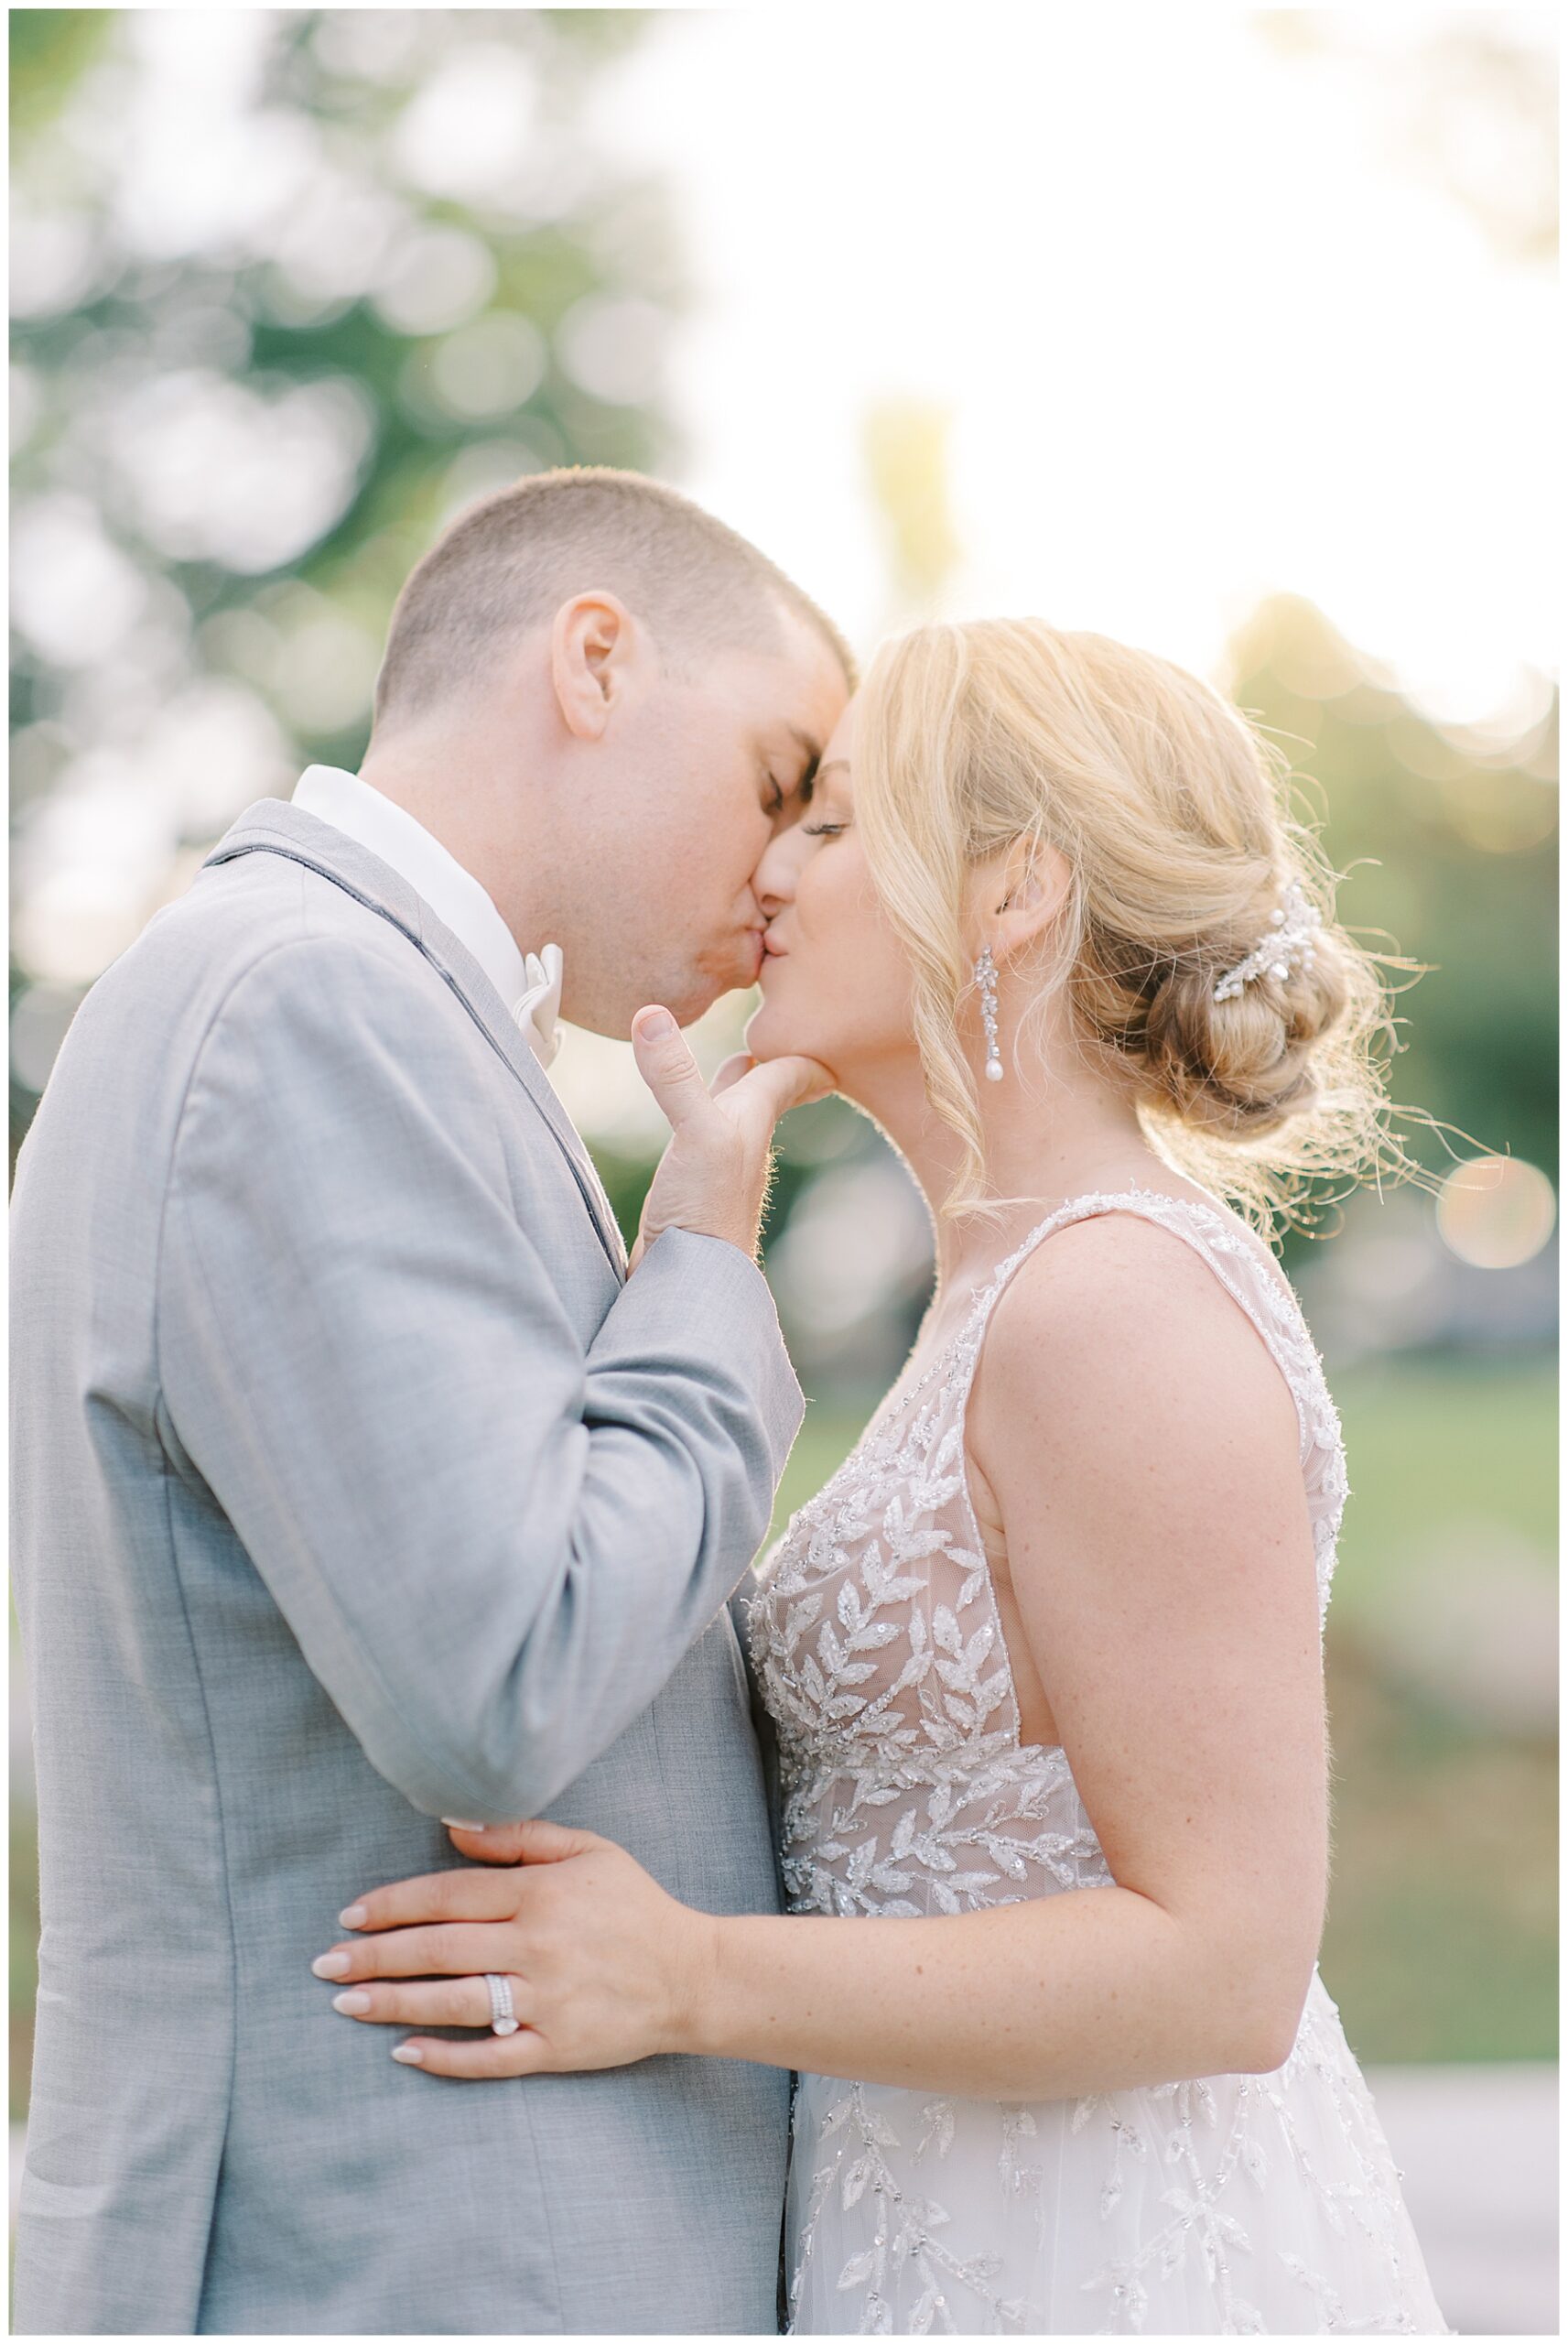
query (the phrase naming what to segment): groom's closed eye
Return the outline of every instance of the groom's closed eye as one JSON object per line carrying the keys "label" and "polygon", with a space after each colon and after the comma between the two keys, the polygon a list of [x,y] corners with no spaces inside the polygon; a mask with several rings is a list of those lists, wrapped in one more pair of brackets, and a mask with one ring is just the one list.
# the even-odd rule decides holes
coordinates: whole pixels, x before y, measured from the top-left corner
{"label": "groom's closed eye", "polygon": [[769,806],[777,828],[792,825],[810,804],[821,755],[820,746],[811,736],[792,726],[788,730],[795,747],[789,759],[770,767],[770,777],[773,787]]}
{"label": "groom's closed eye", "polygon": [[798,819],[812,803],[815,781],[815,766],[811,766],[795,781],[792,781],[783,791],[781,798],[774,810],[776,826],[787,827]]}

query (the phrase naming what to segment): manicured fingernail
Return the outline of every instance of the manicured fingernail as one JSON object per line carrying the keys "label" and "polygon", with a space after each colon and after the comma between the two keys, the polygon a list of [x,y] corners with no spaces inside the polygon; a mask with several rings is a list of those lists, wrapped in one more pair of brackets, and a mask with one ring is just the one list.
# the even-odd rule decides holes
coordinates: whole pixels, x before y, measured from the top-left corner
{"label": "manicured fingernail", "polygon": [[339,1915],[340,1925],[347,1928],[356,1929],[362,1926],[369,1916],[367,1907],[362,1904],[354,1904],[344,1909]]}
{"label": "manicured fingernail", "polygon": [[443,1818],[442,1821],[448,1828],[475,1833],[483,1832],[487,1828],[484,1824],[466,1821],[458,1818]]}
{"label": "manicured fingernail", "polygon": [[316,1959],[310,1965],[314,1975],[325,1979],[345,1976],[351,1966],[351,1960],[348,1954],[341,1952],[330,1952]]}
{"label": "manicured fingernail", "polygon": [[391,2055],[395,2060],[404,2064],[422,2064],[424,2056],[423,2048],[416,2044],[406,2044],[395,2046]]}
{"label": "manicured fingernail", "polygon": [[371,2007],[371,1997],[365,1991],[354,1989],[346,1991],[332,1997],[334,2009],[341,2013],[357,2015],[369,2011]]}
{"label": "manicured fingernail", "polygon": [[638,1021],[639,1029],[643,1038],[662,1038],[676,1030],[676,1022],[671,1013],[663,1008],[652,1008],[640,1015]]}

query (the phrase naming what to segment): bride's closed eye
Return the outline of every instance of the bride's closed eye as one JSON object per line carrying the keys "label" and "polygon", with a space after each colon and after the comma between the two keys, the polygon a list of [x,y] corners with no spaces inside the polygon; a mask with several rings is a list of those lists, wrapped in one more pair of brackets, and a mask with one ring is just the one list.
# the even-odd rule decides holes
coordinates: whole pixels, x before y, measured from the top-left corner
{"label": "bride's closed eye", "polygon": [[839,835],[850,826],[847,822],[832,823],[802,824],[802,834],[812,837],[832,837]]}

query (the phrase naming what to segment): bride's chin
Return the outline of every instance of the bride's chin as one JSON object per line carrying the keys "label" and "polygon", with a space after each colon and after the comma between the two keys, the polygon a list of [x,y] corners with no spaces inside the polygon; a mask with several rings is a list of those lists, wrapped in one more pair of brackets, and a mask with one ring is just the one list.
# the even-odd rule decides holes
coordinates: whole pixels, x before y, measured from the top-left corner
{"label": "bride's chin", "polygon": [[793,1054],[794,1046],[784,1032],[781,1021],[771,1015],[765,1002],[748,1021],[743,1035],[744,1046],[753,1058],[761,1062]]}

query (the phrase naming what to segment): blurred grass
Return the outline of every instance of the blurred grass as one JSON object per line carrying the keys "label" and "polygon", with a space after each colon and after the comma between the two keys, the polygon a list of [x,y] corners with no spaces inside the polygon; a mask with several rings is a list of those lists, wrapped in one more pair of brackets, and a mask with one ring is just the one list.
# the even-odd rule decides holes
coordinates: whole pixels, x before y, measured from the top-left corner
{"label": "blurred grass", "polygon": [[1538,1359],[1442,1360],[1425,1363],[1379,1362],[1332,1377],[1343,1423],[1352,1492],[1342,1534],[1333,1609],[1356,1614],[1395,1577],[1418,1568],[1434,1536],[1468,1521],[1503,1526],[1539,1554],[1544,1572],[1552,1569],[1557,1542],[1557,1378],[1552,1365]]}
{"label": "blurred grass", "polygon": [[[1390,1675],[1357,1625],[1393,1584],[1410,1579],[1409,1601],[1419,1604],[1421,1559],[1459,1524],[1488,1526],[1537,1551],[1550,1572],[1555,1539],[1555,1374],[1541,1362],[1472,1358],[1457,1362],[1379,1362],[1333,1377],[1345,1427],[1352,1485],[1330,1618],[1328,1679],[1334,1756],[1334,1877],[1321,1969],[1357,2056],[1368,2063],[1549,2057],[1555,2055],[1558,2003],[1556,1942],[1557,1767],[1554,1743],[1541,1736],[1506,1738],[1480,1730]],[[36,1970],[36,1852],[31,1815],[18,1811],[11,1828],[11,2113],[25,2115]],[[782,1484],[774,1529],[830,1475],[852,1444],[867,1411],[814,1403]]]}
{"label": "blurred grass", "polygon": [[1390,1682],[1352,1632],[1329,1631],[1327,1677],[1333,1757],[1333,1849],[1329,1911],[1319,1965],[1355,2051],[1367,2063],[1547,2059],[1556,2056],[1559,2001],[1556,1930],[1557,1758],[1554,1742],[1543,1736],[1509,1740],[1477,1731],[1420,1695]]}

